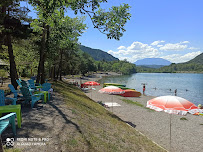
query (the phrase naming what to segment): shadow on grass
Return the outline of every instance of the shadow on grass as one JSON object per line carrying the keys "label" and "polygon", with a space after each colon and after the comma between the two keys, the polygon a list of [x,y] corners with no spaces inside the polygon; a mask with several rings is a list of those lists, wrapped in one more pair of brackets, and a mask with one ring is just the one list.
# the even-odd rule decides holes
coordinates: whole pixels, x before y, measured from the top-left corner
{"label": "shadow on grass", "polygon": [[88,145],[88,148],[89,150],[93,148],[91,144],[85,137],[79,126],[75,123],[68,119],[66,115],[56,106],[52,103],[50,102],[49,101],[49,105],[53,107],[62,117],[66,122],[67,124],[71,124],[74,125],[77,130],[82,136]]}
{"label": "shadow on grass", "polygon": [[125,121],[121,119],[121,118],[116,115],[109,112],[108,115],[113,118],[118,120],[119,121],[120,121],[129,125],[134,128],[136,127],[136,125],[129,121]]}

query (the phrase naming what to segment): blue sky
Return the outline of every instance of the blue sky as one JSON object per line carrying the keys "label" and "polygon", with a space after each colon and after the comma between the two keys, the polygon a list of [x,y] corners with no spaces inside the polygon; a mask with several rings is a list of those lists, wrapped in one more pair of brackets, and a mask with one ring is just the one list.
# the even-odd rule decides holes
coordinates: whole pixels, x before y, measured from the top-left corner
{"label": "blue sky", "polygon": [[[126,59],[131,62],[134,62],[140,59],[152,57],[160,57],[168,60],[175,63],[185,62],[189,60],[202,53],[203,49],[203,0],[107,0],[109,2],[100,6],[107,9],[112,6],[118,6],[123,3],[128,3],[131,7],[130,12],[132,16],[128,22],[125,27],[126,31],[120,41],[107,39],[106,35],[101,34],[97,29],[94,29],[88,15],[85,22],[87,24],[88,28],[85,33],[81,36],[79,40],[81,44],[94,48],[100,49],[107,52],[120,59]],[[72,12],[68,10],[68,14],[72,17],[74,16]],[[32,10],[31,16],[36,17]]]}

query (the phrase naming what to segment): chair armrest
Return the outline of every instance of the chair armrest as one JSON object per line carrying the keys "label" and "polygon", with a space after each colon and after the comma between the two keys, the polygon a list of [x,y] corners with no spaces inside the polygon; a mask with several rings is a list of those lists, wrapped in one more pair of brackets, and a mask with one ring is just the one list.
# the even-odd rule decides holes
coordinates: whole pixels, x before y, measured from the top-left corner
{"label": "chair armrest", "polygon": [[20,90],[16,90],[15,89],[16,93],[21,93],[21,91]]}
{"label": "chair armrest", "polygon": [[35,86],[41,86],[41,84],[39,83],[35,83]]}
{"label": "chair armrest", "polygon": [[35,94],[31,95],[36,97],[39,96],[44,95],[43,93],[42,93],[38,93],[40,94]]}
{"label": "chair armrest", "polygon": [[16,101],[18,100],[15,98],[5,97],[5,99]]}
{"label": "chair armrest", "polygon": [[15,116],[16,118],[16,113],[12,113],[8,114],[0,118],[0,121],[6,120],[10,118],[11,117]]}

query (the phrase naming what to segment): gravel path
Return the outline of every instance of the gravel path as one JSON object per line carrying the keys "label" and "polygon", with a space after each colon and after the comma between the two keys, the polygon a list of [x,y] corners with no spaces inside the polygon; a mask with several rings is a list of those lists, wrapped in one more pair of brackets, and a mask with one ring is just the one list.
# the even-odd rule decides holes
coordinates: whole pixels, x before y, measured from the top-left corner
{"label": "gravel path", "polygon": [[[103,87],[98,86],[95,91],[91,91],[85,94],[97,102],[99,101],[106,102],[116,102],[120,104],[120,107],[106,108],[111,111],[122,119],[130,124],[135,127],[135,129],[139,131],[155,142],[169,151],[176,152],[198,152],[203,150],[203,116],[196,116],[189,114],[187,116],[175,115],[171,115],[164,112],[158,112],[146,109],[133,104],[129,104],[122,101],[122,99],[128,99],[136,102],[137,101],[141,103],[146,106],[147,100],[154,98],[151,96],[142,96],[138,98],[134,98],[130,97],[127,98],[119,96],[114,95],[102,94],[97,91]],[[171,147],[170,144],[170,115],[171,117]],[[94,79],[84,80],[82,82],[93,80],[99,80],[95,78]],[[188,120],[179,120],[183,117]]]}
{"label": "gravel path", "polygon": [[[29,105],[29,107],[22,107],[22,128],[17,128],[17,135],[15,138],[15,143],[14,148],[19,148],[23,152],[63,152],[61,151],[67,152],[66,147],[67,148],[65,143],[72,138],[72,133],[76,133],[76,136],[80,129],[73,121],[74,117],[71,110],[68,109],[66,104],[61,96],[55,92],[54,93],[53,100],[49,101],[47,104],[39,103],[32,110]],[[6,141],[6,138],[13,137],[11,127],[8,127],[7,131],[2,134],[2,141]],[[31,141],[25,141],[29,139]],[[36,145],[30,145],[34,143]]]}

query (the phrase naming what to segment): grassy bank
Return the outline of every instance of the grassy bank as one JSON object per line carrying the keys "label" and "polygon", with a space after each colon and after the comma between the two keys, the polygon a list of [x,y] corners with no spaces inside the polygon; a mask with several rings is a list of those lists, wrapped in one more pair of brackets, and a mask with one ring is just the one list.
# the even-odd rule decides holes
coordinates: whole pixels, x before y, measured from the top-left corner
{"label": "grassy bank", "polygon": [[135,105],[143,108],[146,109],[151,112],[155,112],[155,111],[146,107],[142,104],[138,102],[135,102],[131,100],[127,99],[122,99],[122,101],[126,102],[126,103]]}
{"label": "grassy bank", "polygon": [[129,151],[154,151],[158,152],[160,151],[165,151],[144,136],[139,133],[133,128],[129,126],[124,122],[116,116],[109,112],[103,107],[93,101],[77,88],[64,82],[56,82],[52,84],[54,85],[54,90],[63,96],[65,101],[67,104],[67,108],[72,111],[71,120],[75,125],[74,125],[77,129],[77,131],[69,133],[69,137],[64,144],[70,151],[105,151],[105,152],[109,151],[113,152],[122,151],[120,152]]}

